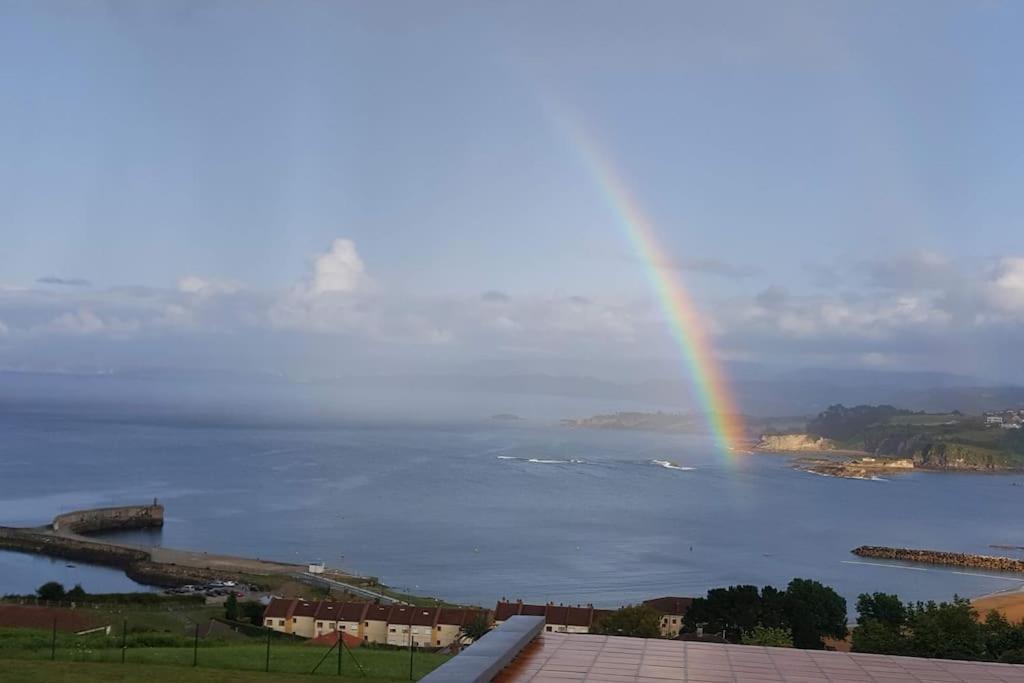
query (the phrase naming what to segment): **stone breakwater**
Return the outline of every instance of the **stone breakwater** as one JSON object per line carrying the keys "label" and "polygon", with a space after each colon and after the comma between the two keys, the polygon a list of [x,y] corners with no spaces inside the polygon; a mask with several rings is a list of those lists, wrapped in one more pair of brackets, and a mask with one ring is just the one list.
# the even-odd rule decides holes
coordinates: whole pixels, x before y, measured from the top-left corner
{"label": "stone breakwater", "polygon": [[952,566],[1007,572],[1024,573],[1024,560],[999,556],[980,555],[967,553],[957,553],[927,550],[870,546],[861,546],[851,551],[856,555],[863,557]]}
{"label": "stone breakwater", "polygon": [[82,534],[114,530],[162,527],[165,509],[154,501],[154,505],[111,507],[76,511],[60,515],[49,525],[30,528],[0,527],[0,549],[59,558],[120,569],[137,582],[154,586],[171,587],[228,578],[240,578],[244,580],[256,575],[293,574],[305,568],[298,565],[158,547],[145,547],[90,538]]}
{"label": "stone breakwater", "polygon": [[164,507],[154,501],[153,505],[109,507],[75,511],[59,515],[54,518],[51,526],[54,531],[78,534],[85,534],[119,530],[162,527],[164,520]]}

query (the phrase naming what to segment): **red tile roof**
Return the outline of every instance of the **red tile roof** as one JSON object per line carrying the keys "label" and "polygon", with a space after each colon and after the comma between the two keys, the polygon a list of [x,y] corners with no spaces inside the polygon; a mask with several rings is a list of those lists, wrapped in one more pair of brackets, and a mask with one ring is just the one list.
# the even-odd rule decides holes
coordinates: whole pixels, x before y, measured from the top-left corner
{"label": "red tile roof", "polygon": [[515,602],[498,602],[495,609],[495,620],[500,621],[505,621],[510,617],[519,614],[523,603]]}
{"label": "red tile roof", "polygon": [[546,616],[547,606],[526,604],[521,604],[519,614],[531,616]]}
{"label": "red tile roof", "polygon": [[388,619],[391,609],[390,607],[377,604],[370,604],[363,618],[364,620],[371,621],[388,621]]}
{"label": "red tile roof", "polygon": [[322,601],[317,604],[314,617],[318,620],[331,621],[340,620],[341,609],[345,603],[329,601]]}
{"label": "red tile roof", "polygon": [[[337,632],[331,631],[306,642],[312,645],[323,645],[332,646],[336,644],[337,636]],[[344,645],[350,649],[358,647],[362,644],[362,640],[357,636],[341,631]]]}
{"label": "red tile roof", "polygon": [[644,604],[664,614],[675,615],[685,615],[693,601],[692,597],[681,597],[667,596],[644,601]]}
{"label": "red tile roof", "polygon": [[538,605],[519,602],[507,602],[503,601],[497,603],[494,614],[495,621],[505,621],[510,617],[518,614],[530,616],[543,616],[547,625],[562,625],[588,628],[600,618],[609,614],[610,610],[598,610],[589,605],[585,607],[560,605]]}
{"label": "red tile roof", "polygon": [[567,624],[568,607],[549,605],[546,609],[545,615],[545,622],[548,624]]}
{"label": "red tile roof", "polygon": [[411,624],[419,626],[434,626],[437,620],[439,609],[435,607],[427,608],[418,607],[413,610],[412,619]]}
{"label": "red tile roof", "polygon": [[296,602],[296,599],[273,598],[265,610],[264,615],[265,618],[290,618]]}
{"label": "red tile roof", "polygon": [[314,617],[320,602],[309,602],[302,599],[298,600],[292,613],[292,617]]}
{"label": "red tile roof", "polygon": [[442,625],[467,626],[482,618],[488,618],[488,612],[481,610],[446,608],[442,608],[438,617],[437,624]]}
{"label": "red tile roof", "polygon": [[406,625],[410,624],[413,614],[414,607],[403,605],[396,605],[391,607],[387,620],[389,623],[396,624]]}
{"label": "red tile roof", "polygon": [[343,621],[355,622],[362,621],[371,606],[369,603],[342,603],[340,620]]}
{"label": "red tile roof", "polygon": [[594,610],[593,608],[573,607],[568,607],[566,610],[566,620],[564,623],[569,626],[590,627],[592,622]]}

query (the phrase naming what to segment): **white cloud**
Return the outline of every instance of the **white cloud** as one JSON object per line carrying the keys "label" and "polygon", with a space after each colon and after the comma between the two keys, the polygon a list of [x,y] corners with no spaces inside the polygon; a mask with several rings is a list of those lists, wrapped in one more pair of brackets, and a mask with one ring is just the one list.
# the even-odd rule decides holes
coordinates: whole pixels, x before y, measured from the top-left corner
{"label": "white cloud", "polygon": [[236,282],[228,280],[216,280],[204,278],[196,275],[189,275],[178,279],[177,288],[180,293],[203,295],[224,294],[235,293],[241,289],[241,285]]}
{"label": "white cloud", "polygon": [[[0,333],[6,360],[16,353],[29,357],[48,334],[56,346],[71,352],[76,347],[59,336],[89,337],[87,348],[94,353],[106,339],[140,339],[138,349],[161,348],[166,352],[188,339],[199,349],[245,340],[246,348],[272,355],[280,342],[387,353],[425,363],[442,353],[461,358],[523,354],[552,358],[583,357],[614,363],[632,357],[675,354],[666,323],[652,296],[618,298],[609,294],[580,296],[527,291],[481,293],[477,288],[460,297],[401,292],[374,286],[353,242],[340,238],[312,262],[310,272],[293,286],[271,291],[249,290],[229,281],[193,275],[182,278],[174,289],[137,288],[0,290]],[[952,265],[939,255],[917,254],[918,271],[943,275],[934,279],[907,278],[900,287],[862,287],[860,291],[766,288],[743,295],[699,301],[705,327],[718,356],[770,361],[784,355],[818,359],[841,355],[848,363],[905,365],[938,349],[979,349],[1024,338],[1024,258],[1010,257],[972,273]],[[115,359],[124,344],[107,348]],[[413,346],[431,347],[431,352],[411,350]],[[229,359],[238,353],[218,351]]]}
{"label": "white cloud", "polygon": [[315,258],[313,280],[309,283],[308,292],[315,295],[334,292],[347,293],[353,292],[360,288],[366,281],[365,267],[358,253],[354,241],[340,238],[333,241],[329,250]]}
{"label": "white cloud", "polygon": [[1001,259],[993,270],[989,281],[985,286],[984,290],[988,301],[992,306],[1002,311],[1015,313],[1024,312],[1024,257],[1008,257]]}
{"label": "white cloud", "polygon": [[79,309],[78,311],[61,314],[49,322],[48,329],[54,332],[85,335],[101,332],[107,327],[104,321],[92,311],[88,309]]}

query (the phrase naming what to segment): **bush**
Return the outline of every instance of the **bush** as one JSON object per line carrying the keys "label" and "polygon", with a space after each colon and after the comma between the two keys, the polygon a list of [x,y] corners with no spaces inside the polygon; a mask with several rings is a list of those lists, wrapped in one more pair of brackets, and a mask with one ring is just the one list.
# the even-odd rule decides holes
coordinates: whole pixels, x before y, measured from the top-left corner
{"label": "bush", "polygon": [[603,618],[591,627],[590,633],[647,638],[656,638],[660,637],[661,614],[647,605],[637,605],[624,607]]}
{"label": "bush", "polygon": [[761,625],[757,625],[752,629],[744,633],[741,640],[742,644],[747,645],[754,645],[778,647],[793,647],[793,639],[791,630],[787,628],[765,627]]}

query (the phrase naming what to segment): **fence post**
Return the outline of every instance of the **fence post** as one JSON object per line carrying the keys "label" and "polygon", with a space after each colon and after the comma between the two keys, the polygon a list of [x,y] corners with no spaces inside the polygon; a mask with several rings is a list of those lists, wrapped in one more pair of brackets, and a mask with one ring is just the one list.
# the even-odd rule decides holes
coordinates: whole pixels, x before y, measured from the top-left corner
{"label": "fence post", "polygon": [[121,654],[121,663],[124,664],[126,657],[126,649],[127,621],[125,618],[123,621],[122,637]]}
{"label": "fence post", "polygon": [[270,652],[271,636],[272,630],[268,628],[267,633],[266,658],[265,671],[269,673],[270,656]]}
{"label": "fence post", "polygon": [[340,629],[340,621],[336,621],[336,625],[335,631],[337,638],[337,645],[338,649],[337,656],[337,675],[341,676],[342,658],[343,638]]}
{"label": "fence post", "polygon": [[409,681],[415,680],[413,678],[413,656],[414,652],[413,643],[413,638],[411,622],[410,620],[409,633],[409,650],[410,654],[409,663]]}
{"label": "fence post", "polygon": [[195,628],[194,649],[193,667],[197,667],[198,657],[199,628],[198,621]]}
{"label": "fence post", "polygon": [[52,632],[51,649],[51,661],[55,660],[56,645],[57,625],[57,618],[58,617],[54,616]]}

